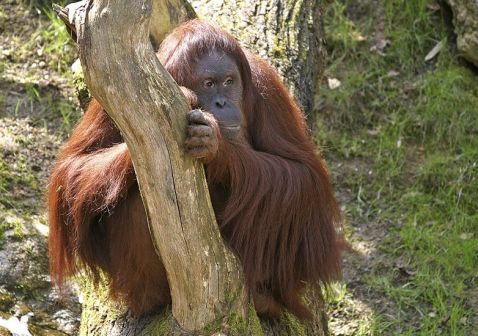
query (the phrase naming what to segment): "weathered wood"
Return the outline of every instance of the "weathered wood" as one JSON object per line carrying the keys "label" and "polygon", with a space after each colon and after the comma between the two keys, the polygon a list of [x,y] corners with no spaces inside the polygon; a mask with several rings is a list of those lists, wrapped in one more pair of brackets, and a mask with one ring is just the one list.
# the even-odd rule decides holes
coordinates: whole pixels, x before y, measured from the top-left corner
{"label": "weathered wood", "polygon": [[191,3],[200,17],[217,23],[233,34],[245,47],[266,59],[276,68],[292,94],[303,107],[309,121],[309,126],[313,121],[311,112],[317,85],[321,80],[325,64],[325,49],[323,41],[324,34],[322,20],[327,5],[332,0],[249,0],[227,1],[203,0],[190,0]]}
{"label": "weathered wood", "polygon": [[196,13],[189,3],[185,0],[164,0],[160,1],[153,1],[153,12],[149,27],[150,27],[150,34],[156,45],[159,45],[162,40],[166,37],[169,32],[183,22],[196,17]]}
{"label": "weathered wood", "polygon": [[[169,32],[183,22],[198,17],[190,4],[185,0],[161,0],[161,1],[152,1],[152,18],[149,22],[149,32],[154,44],[158,45],[166,36]],[[56,4],[51,4],[59,17],[65,24],[69,32],[76,41],[76,25],[82,25],[83,16],[89,1],[87,0],[82,0],[69,4],[64,8]]]}
{"label": "weathered wood", "polygon": [[75,20],[78,39],[79,51],[86,82],[92,93],[113,119],[123,135],[131,153],[152,235],[166,270],[171,290],[173,316],[184,330],[198,330],[227,314],[247,315],[244,308],[245,293],[239,264],[235,257],[224,247],[213,212],[202,165],[184,155],[183,147],[186,125],[185,115],[189,107],[175,82],[160,64],[153,51],[149,38],[149,22],[152,10],[152,0],[131,1],[127,0],[96,0],[88,1],[81,19]]}

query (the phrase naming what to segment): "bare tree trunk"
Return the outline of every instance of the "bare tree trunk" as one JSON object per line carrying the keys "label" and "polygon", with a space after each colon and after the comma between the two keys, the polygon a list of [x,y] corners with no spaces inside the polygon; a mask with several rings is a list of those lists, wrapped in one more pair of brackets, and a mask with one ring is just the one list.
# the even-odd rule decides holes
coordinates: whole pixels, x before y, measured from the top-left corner
{"label": "bare tree trunk", "polygon": [[[279,321],[259,321],[252,306],[246,304],[239,264],[222,243],[207,194],[202,167],[182,155],[181,147],[185,122],[183,116],[187,107],[175,84],[156,59],[147,40],[148,26],[155,41],[160,41],[172,28],[188,18],[194,17],[194,12],[185,0],[153,0],[153,16],[150,26],[146,24],[150,1],[106,0],[94,0],[86,17],[77,16],[76,25],[78,32],[81,58],[88,86],[122,131],[132,155],[152,233],[168,274],[172,292],[173,306],[156,315],[138,319],[131,316],[126,308],[108,299],[106,289],[93,288],[87,280],[83,281],[84,302],[80,335],[188,335],[188,330],[198,330],[206,326],[199,334],[256,335],[327,335],[327,326],[322,299],[313,293],[308,296],[309,304],[315,314],[314,322],[303,324],[288,313]],[[198,1],[192,2],[202,12],[214,14],[201,16],[208,21],[211,17],[226,29],[232,32],[246,47],[267,59],[277,67],[294,94],[304,106],[310,106],[316,81],[323,69],[321,42],[321,18],[323,3],[319,1],[258,1],[221,5],[222,16],[213,1],[203,1],[204,5],[198,7]],[[216,292],[204,292],[203,279],[218,288]],[[156,215],[167,207],[170,221],[166,222]],[[204,249],[214,250],[205,257]],[[219,269],[213,270],[210,266],[220,264]],[[191,193],[195,196],[193,201],[187,195]],[[157,162],[170,162],[162,166]],[[113,83],[123,83],[117,88]],[[198,209],[190,204],[200,204]],[[142,111],[136,115],[130,111]],[[175,195],[173,200],[167,195]]]}

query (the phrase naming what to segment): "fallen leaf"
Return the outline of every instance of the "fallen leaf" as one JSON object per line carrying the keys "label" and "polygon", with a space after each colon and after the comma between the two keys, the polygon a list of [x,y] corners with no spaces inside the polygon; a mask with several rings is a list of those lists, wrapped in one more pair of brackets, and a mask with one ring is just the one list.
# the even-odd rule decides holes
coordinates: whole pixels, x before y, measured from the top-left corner
{"label": "fallen leaf", "polygon": [[356,41],[361,42],[362,42],[366,40],[366,37],[365,37],[359,33],[355,32],[354,33],[353,31],[352,36]]}
{"label": "fallen leaf", "polygon": [[369,49],[371,50],[369,51],[378,53],[381,56],[385,56],[385,52],[384,54],[385,49],[391,45],[391,41],[388,39],[380,39],[375,43],[376,44]]}
{"label": "fallen leaf", "polygon": [[337,88],[340,87],[341,83],[338,79],[334,78],[328,78],[328,87],[332,90]]}
{"label": "fallen leaf", "polygon": [[474,235],[472,234],[474,233],[461,233],[463,234],[459,234],[461,235],[459,236],[461,240],[468,240],[472,239]]}
{"label": "fallen leaf", "polygon": [[442,50],[443,46],[443,41],[440,41],[440,42],[436,44],[434,48],[425,56],[425,62],[427,62],[431,60],[436,57],[441,50]]}
{"label": "fallen leaf", "polygon": [[399,72],[395,70],[391,70],[387,73],[387,77],[395,77],[400,75],[400,72]]}

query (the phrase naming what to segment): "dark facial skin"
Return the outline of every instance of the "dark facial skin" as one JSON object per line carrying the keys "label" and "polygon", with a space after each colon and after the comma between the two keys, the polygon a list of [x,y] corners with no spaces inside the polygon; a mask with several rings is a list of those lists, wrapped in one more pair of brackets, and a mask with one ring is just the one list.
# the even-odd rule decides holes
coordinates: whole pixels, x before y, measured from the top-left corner
{"label": "dark facial skin", "polygon": [[204,162],[208,162],[214,158],[218,148],[218,140],[213,130],[212,123],[218,123],[222,137],[230,141],[240,141],[241,135],[241,126],[243,119],[241,108],[243,96],[243,87],[240,72],[234,59],[220,51],[214,51],[201,57],[196,63],[195,68],[196,78],[189,89],[183,88],[186,97],[193,97],[198,99],[191,104],[200,107],[193,110],[187,115],[188,122],[187,137],[185,145],[187,151],[191,156]]}
{"label": "dark facial skin", "polygon": [[214,51],[205,55],[198,60],[195,67],[196,79],[191,89],[195,92],[198,98],[198,103],[201,108],[214,116],[220,126],[222,135],[227,138],[232,140],[239,135],[242,118],[241,105],[243,97],[243,88],[240,73],[236,63],[232,58],[220,51]]}

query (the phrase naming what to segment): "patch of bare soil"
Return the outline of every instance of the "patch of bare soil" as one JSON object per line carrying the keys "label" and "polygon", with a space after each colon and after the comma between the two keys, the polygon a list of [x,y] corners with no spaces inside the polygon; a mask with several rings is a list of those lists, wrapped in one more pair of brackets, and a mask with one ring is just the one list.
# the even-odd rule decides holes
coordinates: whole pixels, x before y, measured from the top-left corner
{"label": "patch of bare soil", "polygon": [[[339,336],[366,335],[374,322],[375,311],[393,317],[398,317],[398,309],[393,302],[384,298],[380,291],[370,286],[367,282],[367,278],[380,276],[381,273],[397,270],[397,276],[407,276],[406,272],[413,272],[404,261],[388,260],[382,248],[383,239],[390,235],[389,229],[400,223],[378,222],[368,218],[374,218],[365,213],[359,215],[352,215],[352,208],[356,202],[364,202],[347,187],[346,177],[354,178],[354,176],[367,174],[373,177],[372,165],[359,159],[339,162],[333,159],[329,160],[330,168],[333,173],[336,183],[339,202],[342,206],[349,246],[344,255],[343,276],[342,286],[346,288],[338,299],[328,306],[330,332],[334,335]],[[419,323],[410,319],[410,324]],[[361,205],[360,209],[366,208]]]}

